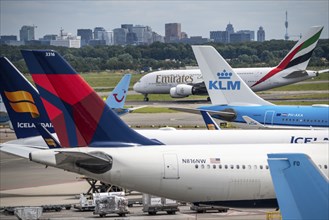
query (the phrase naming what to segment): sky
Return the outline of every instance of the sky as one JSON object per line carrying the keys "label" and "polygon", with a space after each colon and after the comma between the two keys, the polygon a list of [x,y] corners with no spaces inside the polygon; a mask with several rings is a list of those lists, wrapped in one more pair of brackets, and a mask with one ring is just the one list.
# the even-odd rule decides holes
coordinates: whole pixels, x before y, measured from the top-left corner
{"label": "sky", "polygon": [[288,11],[288,33],[293,41],[297,39],[299,35],[307,31],[309,27],[316,25],[325,26],[320,38],[329,38],[329,0],[301,0],[297,1],[291,0],[257,0],[253,1],[245,0],[191,0],[116,0],[43,0],[0,0],[0,35],[19,35],[20,28],[24,25],[33,25],[37,26],[35,33],[36,40],[47,34],[59,34],[61,27],[66,32],[76,35],[78,29],[93,29],[100,26],[108,30],[120,27],[123,24],[145,25],[150,26],[152,30],[163,36],[165,35],[165,23],[181,23],[181,29],[190,36],[201,36],[209,39],[209,31],[224,31],[228,23],[232,24],[235,31],[242,30],[255,30],[255,36],[260,25],[265,29],[265,39],[283,39],[285,34],[285,12]]}

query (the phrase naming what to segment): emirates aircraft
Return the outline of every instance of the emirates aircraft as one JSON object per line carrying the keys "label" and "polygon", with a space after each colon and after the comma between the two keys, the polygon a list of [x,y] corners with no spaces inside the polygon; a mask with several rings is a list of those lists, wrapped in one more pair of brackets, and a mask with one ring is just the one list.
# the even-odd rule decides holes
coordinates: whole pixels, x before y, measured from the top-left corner
{"label": "emirates aircraft", "polygon": [[[235,68],[234,70],[246,83],[253,91],[261,91],[283,86],[305,80],[317,76],[321,73],[328,72],[329,69],[318,71],[310,70],[306,70],[308,64],[322,31],[323,26],[314,26],[302,37],[284,58],[276,67],[246,68]],[[187,97],[190,95],[207,95],[207,91],[201,74],[200,69],[189,69],[187,70],[163,70],[150,73],[142,77],[133,87],[135,91],[144,95],[144,101],[149,101],[148,94],[169,94],[173,98],[182,98]]]}
{"label": "emirates aircraft", "polygon": [[22,51],[25,59],[45,105],[48,114],[54,125],[56,131],[63,133],[65,135],[59,135],[61,144],[65,143],[67,148],[56,147],[46,150],[35,149],[29,153],[30,160],[39,163],[86,175],[104,182],[113,184],[142,192],[188,202],[215,204],[228,206],[261,207],[277,207],[271,176],[267,164],[267,153],[306,153],[320,167],[321,172],[328,176],[328,143],[318,144],[251,144],[211,145],[207,144],[195,145],[164,145],[158,141],[146,138],[128,127],[72,69],[64,67],[64,63],[56,52],[50,51]]}

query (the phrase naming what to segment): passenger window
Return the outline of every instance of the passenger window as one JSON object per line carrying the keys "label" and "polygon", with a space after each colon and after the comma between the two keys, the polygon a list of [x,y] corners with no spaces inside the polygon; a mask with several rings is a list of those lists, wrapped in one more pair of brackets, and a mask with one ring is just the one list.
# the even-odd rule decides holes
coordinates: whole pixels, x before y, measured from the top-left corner
{"label": "passenger window", "polygon": [[216,165],[213,165],[213,169],[216,169]]}
{"label": "passenger window", "polygon": [[233,169],[234,169],[234,165],[230,165],[230,168]]}
{"label": "passenger window", "polygon": [[236,169],[239,169],[240,168],[239,165],[236,165]]}
{"label": "passenger window", "polygon": [[225,165],[225,169],[229,168],[228,167],[228,165]]}
{"label": "passenger window", "polygon": [[322,167],[323,166],[319,165],[319,168],[322,169]]}
{"label": "passenger window", "polygon": [[263,169],[263,165],[260,165],[260,169]]}
{"label": "passenger window", "polygon": [[210,165],[208,163],[207,168],[210,169]]}
{"label": "passenger window", "polygon": [[204,164],[202,164],[201,167],[203,170],[205,168]]}
{"label": "passenger window", "polygon": [[266,165],[266,169],[268,169],[268,165]]}
{"label": "passenger window", "polygon": [[219,165],[219,169],[222,169],[222,165]]}
{"label": "passenger window", "polygon": [[327,169],[327,165],[324,165],[324,168]]}
{"label": "passenger window", "polygon": [[245,165],[242,165],[242,169],[245,169]]}
{"label": "passenger window", "polygon": [[198,169],[198,164],[197,165],[196,163],[195,168]]}

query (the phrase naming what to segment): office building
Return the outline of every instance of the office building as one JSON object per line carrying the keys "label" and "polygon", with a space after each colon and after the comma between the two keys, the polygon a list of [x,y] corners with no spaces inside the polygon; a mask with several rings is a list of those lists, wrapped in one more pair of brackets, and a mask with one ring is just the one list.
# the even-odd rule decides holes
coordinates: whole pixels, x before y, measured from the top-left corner
{"label": "office building", "polygon": [[260,26],[258,31],[257,32],[257,40],[258,42],[262,42],[265,41],[265,32],[262,26]]}
{"label": "office building", "polygon": [[36,26],[30,26],[24,25],[20,30],[20,41],[24,41],[24,42],[28,41],[35,40],[35,30],[34,30]]}
{"label": "office building", "polygon": [[92,30],[90,29],[78,29],[77,32],[77,36],[80,36],[81,38],[81,46],[83,46],[88,45],[89,41],[93,39],[93,37]]}
{"label": "office building", "polygon": [[166,43],[171,42],[179,41],[181,38],[181,24],[179,23],[168,23],[166,24],[165,25],[165,41]]}

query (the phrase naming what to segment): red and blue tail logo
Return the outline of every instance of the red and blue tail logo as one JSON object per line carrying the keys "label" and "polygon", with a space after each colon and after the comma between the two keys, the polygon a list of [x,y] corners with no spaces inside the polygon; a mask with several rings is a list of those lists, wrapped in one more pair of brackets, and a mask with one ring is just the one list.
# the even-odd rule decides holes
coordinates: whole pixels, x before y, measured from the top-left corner
{"label": "red and blue tail logo", "polygon": [[159,143],[142,136],[127,126],[103,101],[96,93],[72,67],[55,51],[30,51],[24,50],[22,53],[27,65],[41,95],[43,102],[56,131],[62,146],[66,147],[79,146],[105,146],[142,145],[154,145]]}

